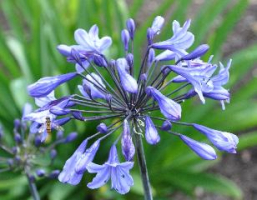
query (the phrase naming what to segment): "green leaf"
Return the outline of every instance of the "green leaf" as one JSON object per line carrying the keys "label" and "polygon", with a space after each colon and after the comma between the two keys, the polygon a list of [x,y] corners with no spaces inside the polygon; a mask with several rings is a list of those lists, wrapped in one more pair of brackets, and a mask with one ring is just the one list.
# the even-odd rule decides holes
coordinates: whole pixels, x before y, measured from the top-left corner
{"label": "green leaf", "polygon": [[240,188],[233,182],[224,177],[219,176],[217,175],[202,173],[195,173],[183,171],[172,171],[168,173],[164,173],[166,174],[166,179],[164,174],[160,174],[161,178],[163,178],[167,181],[178,186],[178,185],[185,189],[189,191],[193,194],[194,189],[197,187],[203,188],[204,190],[209,192],[227,196],[231,197],[235,199],[242,199],[242,192]]}
{"label": "green leaf", "polygon": [[237,149],[239,151],[252,147],[256,146],[257,144],[257,132],[251,132],[249,133],[245,133],[241,135],[239,139],[239,143]]}
{"label": "green leaf", "polygon": [[29,101],[29,97],[27,93],[27,87],[28,83],[26,79],[24,78],[20,78],[18,79],[12,80],[10,83],[10,90],[11,92],[16,105],[19,107],[19,110],[23,110],[22,109],[25,103],[27,103]]}

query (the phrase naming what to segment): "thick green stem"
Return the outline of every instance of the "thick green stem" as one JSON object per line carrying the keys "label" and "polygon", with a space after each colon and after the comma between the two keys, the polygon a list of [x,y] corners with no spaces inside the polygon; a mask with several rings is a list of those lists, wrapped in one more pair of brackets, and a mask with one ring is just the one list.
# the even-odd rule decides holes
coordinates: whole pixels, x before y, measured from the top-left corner
{"label": "thick green stem", "polygon": [[140,169],[142,182],[144,190],[144,194],[145,200],[153,200],[151,188],[149,178],[147,169],[146,162],[143,145],[142,140],[142,136],[139,134],[135,133],[136,152],[137,154],[138,164]]}
{"label": "thick green stem", "polygon": [[34,182],[34,180],[31,180],[30,176],[27,172],[26,174],[28,181],[31,194],[33,198],[33,200],[40,200],[39,194],[38,193],[37,188]]}

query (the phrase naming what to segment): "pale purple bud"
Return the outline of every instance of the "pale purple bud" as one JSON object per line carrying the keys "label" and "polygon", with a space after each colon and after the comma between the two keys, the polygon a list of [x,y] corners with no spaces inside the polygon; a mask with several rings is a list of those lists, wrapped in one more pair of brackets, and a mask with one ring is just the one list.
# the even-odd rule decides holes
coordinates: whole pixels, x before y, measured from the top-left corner
{"label": "pale purple bud", "polygon": [[154,33],[152,29],[150,28],[148,28],[147,33],[148,46],[149,45],[151,45],[153,41],[154,35]]}
{"label": "pale purple bud", "polygon": [[229,153],[236,153],[237,143],[238,145],[239,140],[237,136],[231,133],[225,132],[220,131],[209,128],[201,125],[195,124],[193,124],[193,127],[200,132],[205,135],[214,146],[221,151],[226,151]]}
{"label": "pale purple bud", "polygon": [[69,74],[64,74],[56,76],[50,77],[45,77],[40,79],[36,82],[28,86],[28,92],[30,96],[35,97],[42,97],[46,96],[52,92],[55,88],[64,83],[76,77],[77,75],[77,73],[67,73]]}
{"label": "pale purple bud", "polygon": [[140,75],[140,79],[142,82],[146,82],[147,80],[147,75],[148,74],[144,73]]}
{"label": "pale purple bud", "polygon": [[56,135],[57,140],[64,138],[63,137],[63,133],[65,133],[61,130],[59,130]]}
{"label": "pale purple bud", "polygon": [[152,24],[151,28],[154,34],[154,35],[158,35],[160,32],[163,26],[164,22],[165,21],[163,17],[159,16],[155,17],[155,18]]}
{"label": "pale purple bud", "polygon": [[54,170],[47,176],[52,179],[56,179],[59,175],[60,174],[60,170]]}
{"label": "pale purple bud", "polygon": [[50,157],[51,159],[55,159],[57,155],[57,151],[54,149],[53,148],[50,152]]}
{"label": "pale purple bud", "polygon": [[165,120],[162,125],[161,128],[162,130],[167,131],[171,129],[172,127],[172,125],[170,121],[169,120]]}
{"label": "pale purple bud", "polygon": [[67,137],[66,136],[65,143],[67,143],[71,142],[77,138],[77,133],[75,132],[70,133]]}
{"label": "pale purple bud", "polygon": [[17,154],[18,150],[18,147],[14,146],[16,147],[12,147],[12,150],[11,150],[13,154]]}
{"label": "pale purple bud", "polygon": [[34,143],[36,147],[38,147],[42,144],[41,137],[40,135],[36,135],[35,138]]}
{"label": "pale purple bud", "polygon": [[145,119],[145,135],[146,141],[150,144],[154,145],[158,143],[160,141],[160,137],[156,128],[153,122],[149,116],[146,116]]}
{"label": "pale purple bud", "polygon": [[130,34],[129,34],[128,30],[124,29],[124,31],[123,29],[121,33],[121,37],[124,47],[125,51],[128,51],[129,47]]}
{"label": "pale purple bud", "polygon": [[133,67],[134,63],[134,58],[133,54],[129,53],[128,53],[126,57],[126,59],[130,69]]}
{"label": "pale purple bud", "polygon": [[126,120],[124,120],[123,126],[123,130],[121,142],[122,148],[122,152],[126,161],[132,161],[135,153],[135,147],[133,143],[130,131],[130,127],[128,121]]}
{"label": "pale purple bud", "polygon": [[131,40],[135,39],[134,38],[135,28],[136,28],[135,23],[133,19],[129,18],[126,22],[126,24]]}
{"label": "pale purple bud", "polygon": [[14,159],[16,163],[20,163],[21,161],[21,157],[17,155],[16,155]]}
{"label": "pale purple bud", "polygon": [[97,126],[97,130],[101,133],[104,134],[108,132],[108,129],[105,123],[101,123]]}
{"label": "pale purple bud", "polygon": [[184,143],[188,145],[197,155],[206,160],[213,160],[217,158],[216,152],[215,151],[210,145],[196,141],[186,136],[182,135],[180,135],[180,137]]}
{"label": "pale purple bud", "polygon": [[96,152],[97,152],[100,145],[100,140],[98,140],[94,142],[83,154],[80,159],[77,163],[75,169],[76,173],[80,174],[85,172],[86,170],[87,165],[91,162],[92,162],[95,156]]}
{"label": "pale purple bud", "polygon": [[199,46],[198,47],[188,54],[182,57],[181,60],[192,60],[202,56],[203,55],[209,50],[209,46],[207,44],[203,44]]}
{"label": "pale purple bud", "polygon": [[146,90],[146,92],[150,97],[151,95],[153,99],[157,101],[160,108],[161,113],[168,119],[174,121],[180,120],[181,118],[181,108],[180,104],[179,104],[165,96],[160,92],[156,89],[154,87],[148,86]]}
{"label": "pale purple bud", "polygon": [[45,175],[45,171],[43,169],[40,169],[36,170],[36,175],[39,177],[44,177]]}
{"label": "pale purple bud", "polygon": [[133,93],[137,93],[138,89],[138,85],[136,80],[125,70],[128,69],[128,65],[126,59],[122,58],[121,58],[117,60],[116,63],[117,68],[120,79],[121,84],[123,89],[128,92]]}
{"label": "pale purple bud", "polygon": [[35,182],[36,179],[34,175],[30,174],[28,176],[30,182]]}
{"label": "pale purple bud", "polygon": [[155,59],[155,53],[154,49],[151,48],[149,51],[147,63],[147,66],[150,67],[154,61]]}
{"label": "pale purple bud", "polygon": [[94,55],[94,62],[97,66],[102,67],[107,67],[108,65],[105,59],[100,55],[96,55],[98,54]]}
{"label": "pale purple bud", "polygon": [[18,131],[21,126],[21,121],[19,119],[15,119],[14,122],[14,129],[17,133]]}
{"label": "pale purple bud", "polygon": [[78,111],[74,111],[71,113],[74,118],[81,121],[85,121],[86,118],[82,116],[82,113]]}
{"label": "pale purple bud", "polygon": [[20,134],[19,133],[15,133],[14,138],[17,144],[18,143],[22,143],[22,139]]}

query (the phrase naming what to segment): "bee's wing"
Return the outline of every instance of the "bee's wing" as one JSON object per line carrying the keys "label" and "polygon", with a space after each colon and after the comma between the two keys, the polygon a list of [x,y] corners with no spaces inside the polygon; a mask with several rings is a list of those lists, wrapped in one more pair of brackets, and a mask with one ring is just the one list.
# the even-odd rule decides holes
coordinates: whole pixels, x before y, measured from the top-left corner
{"label": "bee's wing", "polygon": [[53,129],[60,131],[64,131],[63,127],[59,126],[59,125],[53,122],[52,123],[51,125]]}

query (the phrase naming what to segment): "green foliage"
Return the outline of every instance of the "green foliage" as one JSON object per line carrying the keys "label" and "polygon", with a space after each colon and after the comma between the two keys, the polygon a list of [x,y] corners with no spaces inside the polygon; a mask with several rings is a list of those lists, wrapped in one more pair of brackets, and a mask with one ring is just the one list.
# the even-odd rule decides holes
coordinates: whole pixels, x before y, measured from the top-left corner
{"label": "green foliage", "polygon": [[[110,55],[116,57],[121,56],[123,52],[122,46],[118,42],[120,38],[120,31],[125,25],[125,20],[129,17],[136,18],[147,2],[143,0],[133,1],[129,8],[123,0],[116,1],[112,0],[76,0],[72,1],[66,0],[5,0],[0,2],[0,7],[2,22],[0,29],[0,89],[1,93],[0,104],[0,120],[7,131],[11,132],[14,118],[20,117],[20,111],[24,103],[32,100],[26,94],[26,86],[43,76],[49,76],[67,72],[73,70],[73,65],[66,63],[65,59],[56,50],[56,46],[61,43],[74,44],[73,31],[79,27],[87,29],[95,23],[99,25],[101,35],[109,35],[114,39]],[[196,36],[194,47],[202,43],[208,43],[211,48],[207,55],[216,54],[215,61],[221,60],[224,64],[231,56],[233,60],[231,71],[231,79],[229,86],[232,92],[232,99],[226,110],[222,112],[217,102],[207,101],[206,105],[200,105],[199,100],[184,102],[183,107],[183,121],[199,123],[218,129],[239,133],[251,130],[257,123],[257,103],[254,97],[256,93],[256,79],[250,74],[257,59],[257,48],[256,43],[224,58],[222,48],[230,34],[248,6],[248,1],[242,0],[217,0],[215,1],[205,1],[198,10],[194,11],[195,15],[192,19],[192,31]],[[200,187],[207,191],[235,198],[242,199],[242,194],[239,188],[228,179],[210,174],[202,173],[217,162],[202,161],[180,141],[176,138],[161,132],[161,142],[156,146],[145,145],[147,158],[152,186],[155,193],[156,199],[166,199],[175,192],[180,190],[190,196],[194,196],[195,189]],[[97,191],[92,191],[87,189],[84,181],[76,187],[63,185],[55,181],[39,181],[40,196],[50,199],[76,199],[81,199],[90,194],[100,198],[119,199],[125,199],[142,198],[142,189],[138,171],[136,166],[132,172],[135,179],[135,185],[127,196],[122,196],[109,191],[109,185]],[[160,36],[163,40],[171,35],[171,21],[176,19],[183,23],[194,1],[190,0],[175,1],[171,0],[163,0],[159,7],[144,20],[137,28],[135,44],[135,54],[140,55],[146,40],[146,31],[156,15],[166,16],[166,26]],[[3,176],[0,181],[0,193],[6,199],[14,199],[20,196],[29,196],[25,180],[21,177],[9,179]],[[239,151],[257,144],[257,133],[254,131],[247,134],[242,134]],[[56,167],[61,168],[65,160],[76,147],[76,141],[73,146],[66,147],[66,152],[61,152]],[[68,131],[77,129],[84,134],[85,128],[80,122],[64,128]],[[67,94],[75,89],[76,81],[74,84],[62,87],[58,94]],[[191,134],[192,130],[185,127],[176,130],[186,134]],[[85,129],[89,132],[94,131],[93,127]],[[196,139],[202,139],[198,134],[194,134]],[[137,58],[135,66],[140,64]],[[243,80],[243,85],[237,84]],[[106,155],[99,159],[104,160]],[[84,137],[82,133],[80,139]]]}

